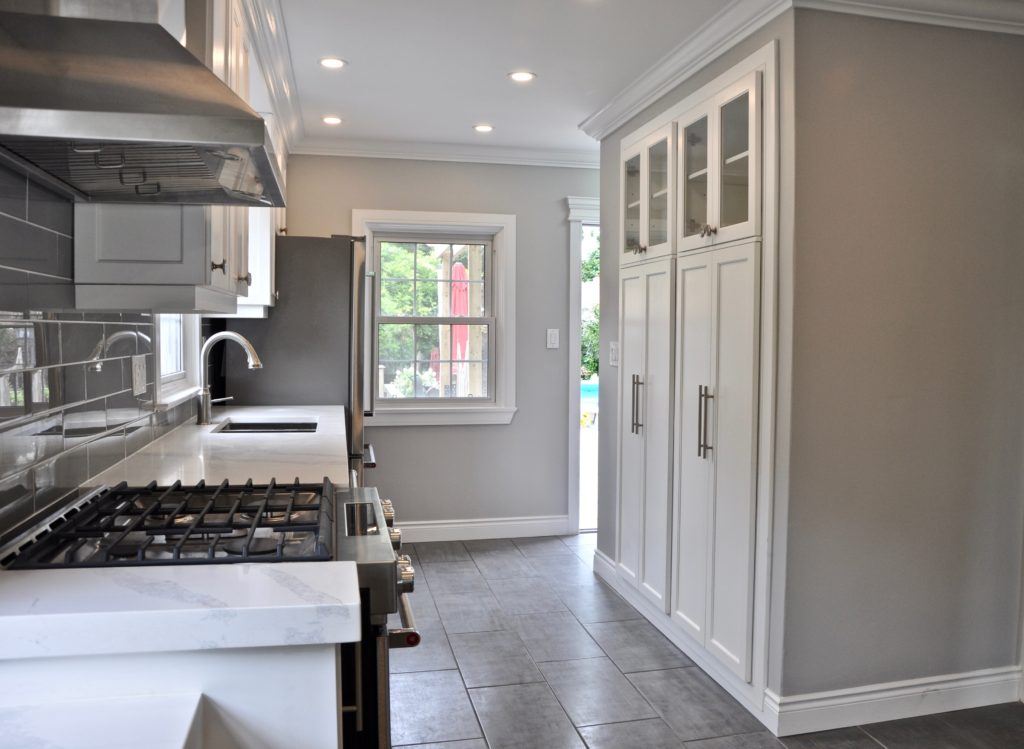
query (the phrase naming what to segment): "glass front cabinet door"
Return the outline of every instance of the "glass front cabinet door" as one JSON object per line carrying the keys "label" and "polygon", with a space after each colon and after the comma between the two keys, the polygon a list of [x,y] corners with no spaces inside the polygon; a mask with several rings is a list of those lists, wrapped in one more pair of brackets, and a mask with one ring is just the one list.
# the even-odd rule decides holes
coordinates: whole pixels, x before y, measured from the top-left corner
{"label": "glass front cabinet door", "polygon": [[680,136],[679,159],[679,215],[677,244],[680,250],[694,249],[724,242],[760,235],[761,191],[761,118],[760,73],[751,73],[677,120]]}
{"label": "glass front cabinet door", "polygon": [[674,125],[669,124],[623,151],[623,243],[623,262],[632,262],[666,255],[671,253],[675,234],[674,222],[675,190]]}

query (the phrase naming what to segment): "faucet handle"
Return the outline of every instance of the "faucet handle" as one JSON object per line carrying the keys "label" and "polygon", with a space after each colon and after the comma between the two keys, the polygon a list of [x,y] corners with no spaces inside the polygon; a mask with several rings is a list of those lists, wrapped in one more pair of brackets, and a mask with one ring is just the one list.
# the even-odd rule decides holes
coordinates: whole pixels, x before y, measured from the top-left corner
{"label": "faucet handle", "polygon": [[234,396],[221,397],[223,398],[211,399],[210,402],[211,404],[225,402],[234,400]]}

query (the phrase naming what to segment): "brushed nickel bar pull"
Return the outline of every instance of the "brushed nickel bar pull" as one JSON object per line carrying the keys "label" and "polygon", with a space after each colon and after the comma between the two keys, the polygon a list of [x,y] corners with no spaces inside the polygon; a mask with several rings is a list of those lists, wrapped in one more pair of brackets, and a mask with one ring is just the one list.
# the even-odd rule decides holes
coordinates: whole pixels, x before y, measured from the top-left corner
{"label": "brushed nickel bar pull", "polygon": [[704,385],[698,385],[698,400],[697,423],[697,454],[699,458],[703,458],[703,419],[704,397]]}
{"label": "brushed nickel bar pull", "polygon": [[643,380],[640,379],[639,375],[636,375],[636,388],[637,394],[635,399],[636,405],[636,418],[635,422],[636,428],[636,433],[639,434],[641,429],[644,425],[640,420],[641,407],[640,398],[640,389],[644,384]]}
{"label": "brushed nickel bar pull", "polygon": [[703,391],[704,411],[704,415],[702,429],[702,442],[703,456],[706,460],[708,453],[714,449],[708,442],[707,429],[708,431],[708,401],[713,400],[714,396],[710,394],[710,386],[705,386]]}

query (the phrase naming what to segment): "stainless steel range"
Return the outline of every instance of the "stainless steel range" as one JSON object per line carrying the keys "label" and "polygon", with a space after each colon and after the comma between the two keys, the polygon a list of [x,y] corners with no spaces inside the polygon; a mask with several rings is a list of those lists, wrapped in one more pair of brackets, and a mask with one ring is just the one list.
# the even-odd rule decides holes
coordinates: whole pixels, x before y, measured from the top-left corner
{"label": "stainless steel range", "polygon": [[154,482],[145,487],[129,487],[125,484],[94,491],[38,531],[17,541],[0,560],[9,569],[130,566],[178,564],[217,564],[239,562],[320,561],[333,559],[333,487],[327,479],[321,485],[295,483],[288,485],[232,485],[226,480],[218,485],[199,484],[185,488],[180,481],[169,487],[158,487]]}
{"label": "stainless steel range", "polygon": [[[375,488],[336,488],[328,478],[320,484],[233,483],[157,486],[155,482],[143,487],[116,486],[97,489],[0,550],[0,566],[10,569],[198,564],[351,561],[357,564],[361,598],[362,641],[338,646],[341,680],[338,692],[343,745],[347,749],[390,749],[389,649],[416,646],[420,641],[407,596],[413,591],[415,573],[408,557],[399,555],[402,533],[393,527],[395,514],[391,501],[380,499]],[[403,626],[389,630],[388,616],[398,612]]]}

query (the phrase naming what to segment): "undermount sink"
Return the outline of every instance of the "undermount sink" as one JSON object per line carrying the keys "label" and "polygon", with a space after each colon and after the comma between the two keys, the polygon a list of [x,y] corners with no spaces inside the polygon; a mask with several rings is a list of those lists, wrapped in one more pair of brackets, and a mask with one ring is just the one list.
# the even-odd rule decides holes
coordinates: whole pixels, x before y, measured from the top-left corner
{"label": "undermount sink", "polygon": [[317,421],[237,421],[229,419],[212,431],[216,433],[239,434],[246,433],[250,434],[257,433],[312,433],[317,431]]}

